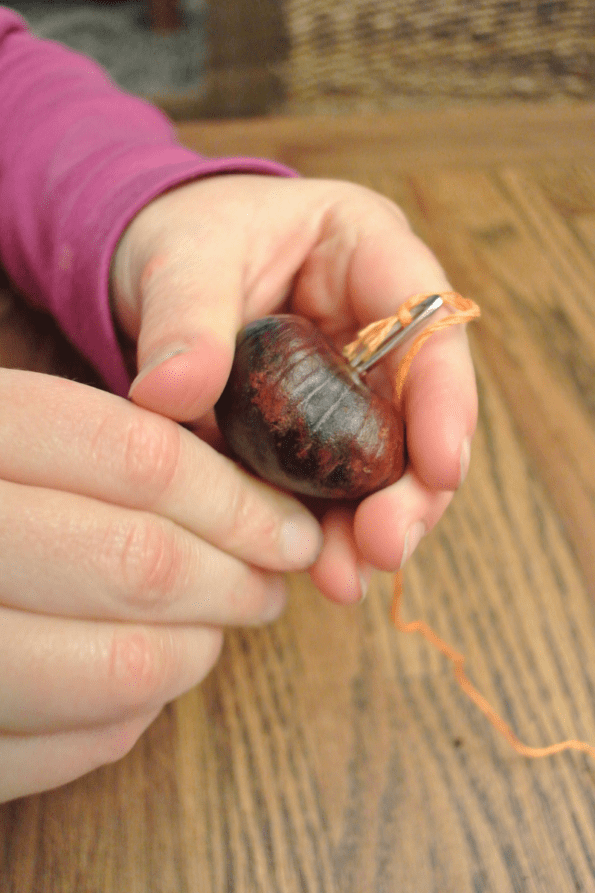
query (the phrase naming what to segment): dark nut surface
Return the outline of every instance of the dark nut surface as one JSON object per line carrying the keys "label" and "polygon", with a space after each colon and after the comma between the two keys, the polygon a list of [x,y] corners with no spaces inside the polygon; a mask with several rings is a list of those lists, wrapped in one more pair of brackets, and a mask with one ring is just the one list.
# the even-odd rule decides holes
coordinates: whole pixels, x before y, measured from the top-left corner
{"label": "dark nut surface", "polygon": [[231,450],[253,471],[261,477],[285,489],[310,496],[353,499],[361,497],[399,479],[404,470],[405,452],[403,423],[392,403],[374,392],[359,378],[339,351],[329,344],[313,323],[298,316],[277,315],[263,318],[246,326],[238,336],[234,361],[227,385],[215,408],[218,424]]}

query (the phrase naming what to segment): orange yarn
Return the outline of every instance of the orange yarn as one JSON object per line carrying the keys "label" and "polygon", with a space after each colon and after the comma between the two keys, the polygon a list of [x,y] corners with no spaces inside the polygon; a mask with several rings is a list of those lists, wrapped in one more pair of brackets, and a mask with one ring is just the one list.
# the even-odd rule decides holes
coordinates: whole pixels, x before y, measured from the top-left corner
{"label": "orange yarn", "polygon": [[[400,399],[408,371],[415,356],[428,338],[441,329],[470,321],[480,315],[480,309],[474,302],[453,291],[439,293],[445,304],[456,311],[427,326],[417,337],[399,365],[396,382],[396,397]],[[357,333],[357,338],[343,349],[343,353],[349,361],[363,350],[362,360],[368,359],[384,340],[393,327],[398,322],[405,327],[412,321],[412,309],[431,295],[425,293],[413,295],[404,302],[394,316],[372,323]]]}
{"label": "orange yarn", "polygon": [[428,642],[450,660],[453,664],[455,679],[468,698],[478,707],[497,730],[520,755],[532,758],[546,757],[571,749],[584,752],[595,758],[595,747],[579,740],[572,739],[542,747],[531,747],[521,742],[507,724],[496,712],[470,681],[464,670],[465,657],[450,646],[431,629],[424,621],[418,620],[406,623],[400,618],[400,607],[402,595],[402,581],[400,573],[396,576],[391,614],[395,625],[398,630],[405,633],[419,632]]}
{"label": "orange yarn", "polygon": [[[453,308],[455,312],[431,324],[420,333],[399,365],[396,383],[396,396],[400,399],[408,371],[415,356],[426,341],[438,331],[453,325],[457,325],[471,321],[480,316],[480,308],[470,299],[465,298],[459,294],[451,291],[440,294],[446,306]],[[411,309],[429,296],[425,294],[419,294],[411,297],[401,306],[397,315],[402,324],[406,325],[411,319]]]}
{"label": "orange yarn", "polygon": [[[403,633],[419,633],[435,648],[452,662],[456,681],[467,696],[484,714],[497,730],[520,755],[532,758],[541,758],[572,749],[586,753],[595,759],[595,748],[588,743],[573,739],[542,747],[531,747],[521,742],[507,724],[496,712],[470,681],[464,670],[465,657],[450,646],[431,629],[424,621],[418,620],[406,623],[400,618],[400,608],[402,596],[402,578],[400,573],[396,576],[391,614],[396,628]],[[426,340],[437,331],[452,325],[468,322],[480,315],[479,307],[472,301],[454,292],[441,293],[444,303],[456,311],[430,325],[420,333],[399,365],[396,383],[396,397],[400,399],[406,378],[413,359]],[[402,305],[395,316],[372,324],[359,332],[356,340],[344,350],[347,360],[365,347],[368,357],[384,339],[398,320],[405,327],[411,320],[411,310],[430,295],[418,294],[411,297]]]}

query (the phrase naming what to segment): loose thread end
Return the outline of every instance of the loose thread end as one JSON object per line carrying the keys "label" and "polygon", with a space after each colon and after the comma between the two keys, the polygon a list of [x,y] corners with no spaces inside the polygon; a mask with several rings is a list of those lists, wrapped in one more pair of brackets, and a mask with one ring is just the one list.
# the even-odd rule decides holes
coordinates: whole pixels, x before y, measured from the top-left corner
{"label": "loose thread end", "polygon": [[[595,759],[595,747],[583,741],[571,739],[542,747],[533,747],[522,743],[509,726],[491,706],[485,697],[476,689],[467,676],[464,669],[465,657],[450,646],[423,621],[403,622],[400,614],[403,586],[401,572],[396,575],[391,613],[396,630],[408,634],[419,633],[452,663],[455,679],[465,695],[471,700],[516,752],[523,756],[534,759],[550,756],[569,750],[581,751]],[[430,325],[419,334],[399,365],[395,390],[397,398],[400,402],[405,383],[412,361],[425,342],[438,331],[453,325],[466,323],[480,316],[480,308],[472,301],[455,292],[445,292],[440,295],[444,301],[454,312]],[[368,329],[372,338],[377,335],[383,322],[388,322],[392,325],[398,319],[402,325],[407,325],[411,318],[411,310],[429,296],[425,294],[410,296],[391,320],[373,324],[359,334],[366,343]]]}
{"label": "loose thread end", "polygon": [[402,575],[399,571],[395,578],[391,611],[392,619],[397,630],[406,633],[418,632],[434,647],[452,662],[456,681],[464,693],[478,708],[495,728],[507,741],[514,750],[522,756],[535,759],[551,756],[567,750],[581,751],[595,759],[595,747],[583,741],[571,739],[541,747],[533,747],[522,743],[509,726],[491,706],[485,697],[476,689],[467,676],[464,670],[465,657],[453,649],[442,639],[423,621],[404,622],[401,618],[401,605],[403,589]]}

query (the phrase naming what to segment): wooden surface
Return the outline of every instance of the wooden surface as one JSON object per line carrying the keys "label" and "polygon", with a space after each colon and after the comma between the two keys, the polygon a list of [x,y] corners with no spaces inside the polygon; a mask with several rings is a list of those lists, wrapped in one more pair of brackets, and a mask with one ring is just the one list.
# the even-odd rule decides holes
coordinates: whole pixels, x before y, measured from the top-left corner
{"label": "wooden surface", "polygon": [[[324,602],[303,577],[292,579],[293,595],[286,615],[269,629],[229,633],[221,662],[202,686],[169,706],[126,759],[47,795],[27,798],[0,808],[0,890],[12,893],[461,893],[558,893],[595,891],[595,762],[577,753],[532,762],[516,755],[461,693],[445,660],[420,639],[397,633],[388,620],[392,578],[378,574],[366,603],[344,610]],[[206,152],[271,154],[310,175],[344,177],[371,185],[402,203],[420,234],[435,248],[455,287],[480,302],[484,315],[471,331],[482,408],[469,477],[440,524],[421,544],[405,573],[404,617],[422,617],[467,657],[468,674],[525,742],[540,745],[570,736],[595,741],[595,108],[551,106],[399,115],[377,119],[289,120],[181,127],[185,142]]]}

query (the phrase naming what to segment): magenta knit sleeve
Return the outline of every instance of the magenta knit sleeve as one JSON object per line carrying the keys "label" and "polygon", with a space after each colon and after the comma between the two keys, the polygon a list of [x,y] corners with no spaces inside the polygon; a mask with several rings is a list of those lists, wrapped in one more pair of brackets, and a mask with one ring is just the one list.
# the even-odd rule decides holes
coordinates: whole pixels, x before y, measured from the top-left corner
{"label": "magenta knit sleeve", "polygon": [[0,6],[0,258],[11,279],[33,303],[50,311],[65,333],[97,369],[113,392],[126,395],[129,382],[109,311],[108,280],[111,257],[121,233],[137,211],[166,189],[189,179],[225,171],[243,171],[291,176],[289,169],[264,160],[236,158],[204,159],[180,145],[167,118],[152,106],[119,90],[94,62],[54,42],[38,40],[29,33],[22,18]]}

